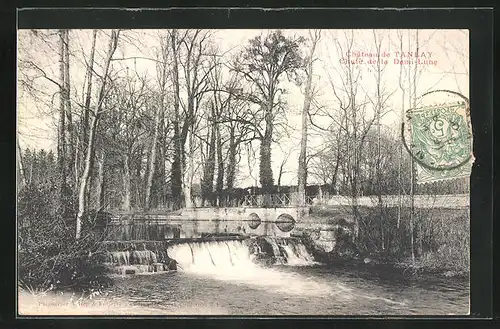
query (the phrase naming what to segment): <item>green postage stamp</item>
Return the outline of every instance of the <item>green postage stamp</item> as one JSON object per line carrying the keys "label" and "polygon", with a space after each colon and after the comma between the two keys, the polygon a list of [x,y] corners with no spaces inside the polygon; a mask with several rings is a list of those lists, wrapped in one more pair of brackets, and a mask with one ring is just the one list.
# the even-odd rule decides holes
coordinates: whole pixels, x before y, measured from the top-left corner
{"label": "green postage stamp", "polygon": [[470,176],[473,159],[472,150],[472,133],[467,115],[467,106],[465,102],[457,102],[459,103],[428,106],[407,111],[407,118],[410,124],[410,133],[411,139],[410,152],[417,164],[417,180],[419,184],[451,179],[461,178]]}

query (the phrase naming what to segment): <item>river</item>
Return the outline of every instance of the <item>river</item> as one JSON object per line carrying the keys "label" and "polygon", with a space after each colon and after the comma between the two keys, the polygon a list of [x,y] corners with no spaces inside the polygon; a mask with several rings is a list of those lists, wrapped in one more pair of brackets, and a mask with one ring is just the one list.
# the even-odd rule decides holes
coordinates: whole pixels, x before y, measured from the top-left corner
{"label": "river", "polygon": [[[469,311],[469,282],[467,278],[432,275],[414,277],[406,275],[386,265],[360,262],[345,262],[334,265],[318,263],[300,239],[291,235],[296,229],[285,228],[275,223],[193,221],[178,223],[179,226],[144,225],[117,227],[114,237],[119,241],[109,244],[108,264],[112,264],[114,284],[106,292],[78,307],[63,297],[44,298],[43,303],[33,296],[21,294],[20,314],[97,315],[170,315],[298,316],[400,315],[467,315]],[[154,237],[146,249],[123,250],[123,244],[149,238]],[[243,239],[225,238],[213,240],[213,235],[239,232],[256,234]],[[176,259],[177,271],[158,271],[167,259]],[[164,243],[170,239],[177,240],[174,244]],[[163,237],[163,241],[155,240]]]}
{"label": "river", "polygon": [[121,301],[142,307],[160,310],[181,315],[213,314],[228,315],[258,315],[262,316],[283,315],[464,315],[469,313],[469,284],[467,279],[439,276],[409,277],[381,265],[350,263],[335,266],[317,263],[301,243],[288,244],[274,234],[264,238],[275,250],[286,255],[286,260],[273,265],[258,263],[245,241],[231,241],[184,243],[169,247],[167,254],[178,262],[178,271],[115,276],[115,284],[108,297],[116,301]]}
{"label": "river", "polygon": [[[349,269],[337,269],[325,266],[316,265],[299,267],[279,266],[247,274],[245,279],[236,280],[223,276],[191,273],[182,271],[147,275],[139,275],[116,279],[115,285],[109,298],[125,299],[130,303],[142,306],[169,310],[174,309],[191,311],[187,315],[205,314],[206,312],[224,315],[406,315],[463,315],[469,312],[468,287],[467,280],[455,279],[423,280],[414,279],[396,280],[376,275],[369,271]],[[186,315],[181,310],[180,315]]]}

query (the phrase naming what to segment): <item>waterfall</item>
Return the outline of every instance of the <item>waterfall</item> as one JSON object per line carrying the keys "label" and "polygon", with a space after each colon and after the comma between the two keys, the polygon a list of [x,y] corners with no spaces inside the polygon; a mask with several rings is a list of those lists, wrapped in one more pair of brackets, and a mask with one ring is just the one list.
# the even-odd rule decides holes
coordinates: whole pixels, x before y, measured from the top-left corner
{"label": "waterfall", "polygon": [[[189,275],[201,276],[220,281],[229,282],[238,285],[242,284],[251,286],[256,289],[271,290],[277,293],[306,296],[311,295],[327,295],[332,293],[332,287],[328,284],[312,277],[295,272],[289,268],[271,265],[310,265],[315,264],[313,259],[299,239],[288,239],[276,237],[258,237],[242,241],[213,241],[181,243],[168,247],[168,256],[178,261],[178,270]],[[271,260],[271,262],[260,262],[260,257]]]}
{"label": "waterfall", "polygon": [[308,251],[299,238],[289,238],[271,237],[267,236],[265,237],[260,237],[256,239],[254,249],[259,249],[262,251],[258,253],[258,259],[265,259],[266,263],[269,263],[268,257],[271,257],[271,263],[275,264],[295,266],[304,266],[317,264],[314,260],[314,258]]}
{"label": "waterfall", "polygon": [[301,243],[295,243],[291,243],[282,245],[283,250],[284,249],[286,261],[286,265],[298,266],[311,265],[316,264],[313,257],[307,250],[305,246]]}
{"label": "waterfall", "polygon": [[231,241],[192,242],[179,244],[169,247],[168,253],[171,258],[175,259],[183,270],[192,271],[211,269],[217,268],[224,269],[231,267],[239,267],[252,264],[250,252],[248,247],[244,241]]}
{"label": "waterfall", "polygon": [[158,262],[157,255],[153,252],[149,250],[135,250],[133,251],[120,251],[108,252],[107,257],[107,262],[120,266],[123,265],[148,265],[153,264]]}
{"label": "waterfall", "polygon": [[107,255],[107,262],[110,263],[115,264],[119,266],[124,265],[130,265],[130,252],[128,251],[115,251],[113,252],[108,252]]}
{"label": "waterfall", "polygon": [[281,252],[278,245],[277,240],[277,239],[270,237],[264,237],[265,241],[269,243],[271,246],[273,251],[273,255],[276,256],[281,256]]}
{"label": "waterfall", "polygon": [[[200,273],[205,272],[225,272],[229,273],[243,272],[254,269],[263,265],[276,265],[304,266],[317,264],[299,239],[295,238],[285,238],[264,236],[245,240],[191,241],[180,242],[175,244],[149,243],[140,243],[137,248],[142,250],[108,251],[106,261],[112,272],[130,274],[149,272],[159,272],[171,269],[176,269],[175,263],[179,264],[178,269],[183,271]],[[113,248],[125,248],[126,244],[113,243],[108,245]],[[130,244],[128,248],[135,248],[137,244]]]}
{"label": "waterfall", "polygon": [[276,264],[296,266],[312,265],[317,263],[299,239],[289,239],[270,237],[264,237],[249,241],[212,241],[183,243],[172,246],[168,248],[169,257],[175,259],[180,265],[181,269],[189,271],[201,271],[217,269],[225,269],[237,267],[253,266],[257,263],[256,259],[266,259],[268,264]]}

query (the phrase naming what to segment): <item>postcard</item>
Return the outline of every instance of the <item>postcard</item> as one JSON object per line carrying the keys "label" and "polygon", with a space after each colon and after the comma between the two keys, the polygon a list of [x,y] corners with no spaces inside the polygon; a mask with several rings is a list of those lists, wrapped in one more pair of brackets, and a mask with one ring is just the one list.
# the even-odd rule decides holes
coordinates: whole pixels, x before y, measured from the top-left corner
{"label": "postcard", "polygon": [[236,316],[465,315],[469,315],[470,229],[469,205],[471,168],[474,161],[469,96],[469,30],[454,29],[22,29],[18,30],[17,260],[19,316],[48,315],[231,315]]}

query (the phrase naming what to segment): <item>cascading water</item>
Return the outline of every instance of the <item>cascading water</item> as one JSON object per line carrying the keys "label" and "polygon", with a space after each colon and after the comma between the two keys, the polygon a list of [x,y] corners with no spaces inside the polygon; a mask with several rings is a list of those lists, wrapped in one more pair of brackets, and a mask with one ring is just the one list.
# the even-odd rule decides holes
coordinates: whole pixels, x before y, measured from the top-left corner
{"label": "cascading water", "polygon": [[168,252],[169,256],[177,261],[183,269],[188,270],[212,268],[222,268],[244,266],[256,263],[258,258],[265,258],[272,264],[303,265],[312,265],[317,264],[312,256],[300,241],[288,239],[268,237],[247,240],[245,241],[220,241],[184,243],[175,245],[168,248]]}
{"label": "cascading water", "polygon": [[118,265],[134,265],[132,264],[141,265],[147,265],[157,263],[157,256],[154,252],[147,250],[135,250],[133,251],[121,251],[109,252],[107,256],[107,262],[112,263]]}
{"label": "cascading water", "polygon": [[[261,237],[254,239],[249,239],[245,241],[221,241],[186,243],[178,244],[168,248],[168,255],[177,261],[179,271],[192,275],[201,276],[223,281],[249,285],[258,289],[270,290],[280,293],[299,295],[319,295],[335,293],[331,285],[313,278],[272,266],[265,266],[258,260],[259,256],[267,257],[274,260],[274,264],[305,265],[311,265],[316,264],[304,245],[299,241],[290,241],[280,238]],[[343,298],[346,297],[343,291]]]}
{"label": "cascading water", "polygon": [[[261,271],[270,270],[269,266],[262,266],[263,264],[272,265],[304,266],[317,264],[299,239],[274,237],[267,236],[240,240],[199,241],[181,242],[173,245],[158,243],[147,245],[139,244],[140,250],[110,251],[107,255],[106,261],[112,272],[119,274],[134,274],[156,272],[162,272],[175,269],[190,273],[215,275],[219,277],[240,278],[257,273],[261,276],[268,276]],[[135,243],[127,247],[135,248]],[[125,248],[124,245],[115,247]]]}
{"label": "cascading water", "polygon": [[[328,272],[328,268],[318,267],[302,267],[306,265],[318,265],[299,238],[289,238],[262,236],[243,240],[193,241],[162,242],[131,244],[121,244],[111,245],[112,248],[137,248],[142,250],[120,251],[108,252],[107,262],[114,265],[114,272],[120,274],[134,274],[169,271],[173,262],[179,273],[174,277],[181,280],[190,280],[206,282],[209,287],[216,286],[220,287],[220,283],[208,283],[217,281],[236,285],[248,293],[253,290],[258,290],[262,293],[269,293],[281,296],[296,296],[292,298],[326,298],[341,303],[347,303],[354,298],[381,301],[385,303],[399,306],[404,305],[400,302],[370,294],[363,291],[356,291],[351,285],[335,280],[325,280],[324,277],[311,274],[324,271]],[[301,269],[293,268],[302,265]]]}
{"label": "cascading water", "polygon": [[286,265],[297,266],[304,266],[311,265],[316,263],[313,257],[307,250],[305,246],[301,243],[288,243],[282,245],[283,250],[285,254],[286,261]]}
{"label": "cascading water", "polygon": [[252,264],[251,257],[248,246],[244,241],[236,241],[221,241],[205,242],[185,243],[179,244],[169,247],[168,253],[171,258],[176,260],[182,270],[187,271],[199,271],[211,268],[225,269],[229,267],[243,266]]}
{"label": "cascading water", "polygon": [[110,270],[112,272],[116,274],[133,274],[157,272],[162,272],[169,269],[168,257],[166,257],[166,253],[158,250],[153,251],[149,250],[126,250],[124,251],[111,251],[107,252],[105,262]]}
{"label": "cascading water", "polygon": [[278,244],[276,239],[271,237],[266,237],[263,239],[271,245],[274,256],[280,256],[281,254]]}
{"label": "cascading water", "polygon": [[[274,264],[298,266],[304,266],[318,264],[318,263],[314,261],[314,257],[309,253],[304,245],[299,239],[293,238],[267,237],[257,238],[255,244],[263,251],[263,255],[257,255],[266,260],[266,256],[271,256],[271,263]],[[269,261],[265,262],[269,264]]]}

